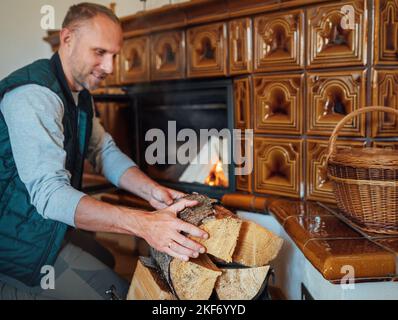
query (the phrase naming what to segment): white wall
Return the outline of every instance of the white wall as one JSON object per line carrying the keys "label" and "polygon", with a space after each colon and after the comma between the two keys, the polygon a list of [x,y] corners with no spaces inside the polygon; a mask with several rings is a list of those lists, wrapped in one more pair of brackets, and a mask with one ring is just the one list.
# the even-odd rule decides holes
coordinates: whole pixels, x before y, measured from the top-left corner
{"label": "white wall", "polygon": [[[50,5],[54,7],[55,11],[55,28],[59,29],[62,23],[64,17],[69,7],[73,4],[86,1],[84,0],[1,0],[0,5],[0,39],[1,43],[0,56],[0,80],[13,71],[40,58],[49,58],[52,54],[51,49],[49,44],[43,41],[43,37],[47,34],[45,30],[41,29],[40,23],[42,18],[41,9],[43,5]],[[116,2],[116,14],[121,17],[133,14],[143,9],[143,3],[139,0],[92,0],[90,1],[108,6],[111,2]],[[183,2],[188,0],[147,0],[146,9],[151,9],[171,3]]]}

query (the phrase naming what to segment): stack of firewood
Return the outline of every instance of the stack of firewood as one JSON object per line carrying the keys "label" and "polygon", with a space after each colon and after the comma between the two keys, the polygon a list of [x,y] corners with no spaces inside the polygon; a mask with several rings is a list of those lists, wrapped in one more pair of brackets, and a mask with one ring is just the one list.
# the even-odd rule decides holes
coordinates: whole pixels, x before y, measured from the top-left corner
{"label": "stack of firewood", "polygon": [[202,244],[206,249],[206,253],[187,262],[172,257],[164,253],[159,252],[152,248],[150,257],[141,257],[138,262],[127,298],[129,300],[173,300],[177,299],[186,300],[207,300],[214,297],[221,300],[247,300],[254,299],[260,295],[270,269],[269,264],[277,255],[281,248],[283,240],[271,232],[255,223],[241,219],[220,205],[214,200],[201,195],[189,195],[188,199],[198,201],[198,205],[192,208],[186,208],[177,216],[183,220],[198,226],[209,234],[209,239],[190,238]]}

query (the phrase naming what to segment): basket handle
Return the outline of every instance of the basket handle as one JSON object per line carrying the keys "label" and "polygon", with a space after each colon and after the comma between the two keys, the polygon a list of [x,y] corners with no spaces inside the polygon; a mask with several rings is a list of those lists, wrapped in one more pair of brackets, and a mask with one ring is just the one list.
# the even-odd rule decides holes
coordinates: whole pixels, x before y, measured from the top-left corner
{"label": "basket handle", "polygon": [[348,121],[357,116],[364,113],[378,111],[390,113],[392,113],[398,116],[398,110],[395,109],[390,107],[380,106],[370,106],[368,107],[364,107],[356,110],[350,113],[343,118],[337,125],[332,133],[330,138],[329,141],[328,153],[326,159],[326,167],[327,165],[330,157],[335,150],[335,145],[338,135],[338,134],[341,129]]}

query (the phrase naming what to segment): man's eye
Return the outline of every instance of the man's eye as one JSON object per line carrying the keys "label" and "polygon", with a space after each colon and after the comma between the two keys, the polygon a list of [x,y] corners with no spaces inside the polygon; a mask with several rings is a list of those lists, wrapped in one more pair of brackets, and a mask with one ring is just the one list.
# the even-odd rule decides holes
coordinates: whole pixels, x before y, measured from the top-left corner
{"label": "man's eye", "polygon": [[99,56],[103,56],[105,53],[105,51],[103,50],[96,50],[96,54]]}

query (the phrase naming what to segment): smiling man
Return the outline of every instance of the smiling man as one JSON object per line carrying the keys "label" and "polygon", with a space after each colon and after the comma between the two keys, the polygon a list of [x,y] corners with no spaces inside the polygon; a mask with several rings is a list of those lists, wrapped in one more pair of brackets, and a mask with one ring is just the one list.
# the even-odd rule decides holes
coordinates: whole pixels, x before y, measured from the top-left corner
{"label": "smiling man", "polygon": [[[70,243],[65,235],[69,229],[118,233],[142,237],[154,248],[184,260],[197,256],[204,248],[181,234],[181,231],[197,237],[208,237],[202,230],[178,219],[176,213],[197,203],[181,199],[183,194],[161,186],[141,172],[134,162],[120,151],[109,134],[104,130],[95,114],[93,103],[89,90],[95,89],[106,76],[112,73],[114,56],[121,50],[123,38],[119,19],[108,8],[95,4],[83,3],[69,8],[60,35],[60,50],[49,60],[40,60],[15,72],[0,82],[0,299],[107,299],[106,292],[113,284],[121,298],[126,296],[128,284],[93,256]],[[150,213],[103,203],[81,192],[83,165],[86,158],[115,185],[148,200],[157,211]],[[55,276],[54,289],[46,290],[41,287],[43,266],[47,270],[53,265]]]}

